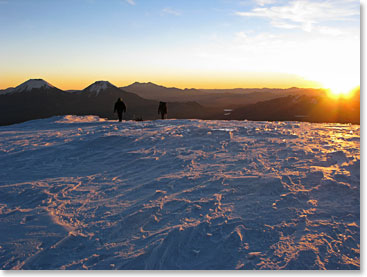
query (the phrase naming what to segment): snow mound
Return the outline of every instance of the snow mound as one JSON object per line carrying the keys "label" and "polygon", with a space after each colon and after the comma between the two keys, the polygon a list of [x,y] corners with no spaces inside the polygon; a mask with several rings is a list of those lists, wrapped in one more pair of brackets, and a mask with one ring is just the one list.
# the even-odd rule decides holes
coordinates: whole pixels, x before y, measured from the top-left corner
{"label": "snow mound", "polygon": [[0,127],[0,244],[0,269],[262,269],[360,269],[360,126],[355,125],[282,122],[175,120],[110,122],[93,116],[64,116]]}
{"label": "snow mound", "polygon": [[13,89],[5,93],[7,93],[7,94],[11,93],[18,92],[30,91],[34,89],[48,89],[53,88],[55,87],[42,79],[31,79],[25,82]]}
{"label": "snow mound", "polygon": [[64,123],[68,124],[73,123],[87,123],[104,122],[108,120],[100,117],[91,115],[87,116],[79,116],[71,115],[68,115],[64,116],[59,120],[56,121],[56,123]]}

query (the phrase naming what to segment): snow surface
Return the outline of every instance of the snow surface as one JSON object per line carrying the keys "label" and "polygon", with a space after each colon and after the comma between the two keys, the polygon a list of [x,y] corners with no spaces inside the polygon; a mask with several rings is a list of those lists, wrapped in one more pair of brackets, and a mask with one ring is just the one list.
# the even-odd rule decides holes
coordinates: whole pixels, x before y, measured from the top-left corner
{"label": "snow surface", "polygon": [[46,89],[53,88],[55,87],[53,86],[47,82],[41,79],[31,79],[23,83],[15,88],[10,90],[3,94],[9,94],[17,92],[31,91],[33,89],[38,89],[42,88]]}
{"label": "snow surface", "polygon": [[0,127],[0,265],[1,269],[359,269],[360,235],[360,125],[354,125],[281,122],[172,120],[113,122],[94,117],[64,116]]}
{"label": "snow surface", "polygon": [[95,92],[97,96],[101,91],[108,89],[106,88],[114,87],[116,87],[109,82],[107,81],[97,81],[91,85],[86,89],[91,92]]}

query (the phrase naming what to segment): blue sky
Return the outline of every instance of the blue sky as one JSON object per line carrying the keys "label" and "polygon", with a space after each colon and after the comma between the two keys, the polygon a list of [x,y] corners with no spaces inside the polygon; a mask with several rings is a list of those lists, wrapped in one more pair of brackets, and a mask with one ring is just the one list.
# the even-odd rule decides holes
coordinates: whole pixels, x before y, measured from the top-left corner
{"label": "blue sky", "polygon": [[94,80],[106,79],[117,85],[126,85],[133,81],[152,82],[181,87],[237,87],[270,86],[274,87],[307,86],[345,87],[359,85],[359,15],[360,1],[340,0],[314,1],[298,0],[289,1],[279,0],[195,0],[178,1],[172,0],[32,0],[0,0],[0,34],[2,41],[0,48],[0,88],[16,85],[30,78],[40,77],[61,88],[82,88]]}

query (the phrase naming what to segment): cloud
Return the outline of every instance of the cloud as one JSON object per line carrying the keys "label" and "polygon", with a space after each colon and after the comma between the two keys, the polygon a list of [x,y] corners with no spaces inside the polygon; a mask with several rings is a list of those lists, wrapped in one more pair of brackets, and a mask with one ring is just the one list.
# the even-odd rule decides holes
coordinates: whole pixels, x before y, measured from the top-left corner
{"label": "cloud", "polygon": [[269,19],[271,24],[275,27],[288,29],[295,28],[300,28],[308,33],[313,30],[315,26],[319,26],[321,22],[336,21],[342,21],[351,19],[354,16],[359,16],[359,2],[357,6],[355,1],[335,0],[321,1],[299,0],[290,1],[285,4],[280,4],[269,7],[265,7],[263,6],[275,1],[267,0],[256,0],[256,1],[260,7],[255,8],[250,11],[234,13],[239,16],[250,17],[259,17]]}
{"label": "cloud", "polygon": [[276,2],[275,0],[255,0],[256,3],[261,6],[272,4]]}
{"label": "cloud", "polygon": [[124,1],[131,5],[136,5],[135,1],[133,0],[126,0]]}
{"label": "cloud", "polygon": [[170,8],[165,8],[161,11],[164,13],[172,15],[179,16],[181,15],[181,12]]}

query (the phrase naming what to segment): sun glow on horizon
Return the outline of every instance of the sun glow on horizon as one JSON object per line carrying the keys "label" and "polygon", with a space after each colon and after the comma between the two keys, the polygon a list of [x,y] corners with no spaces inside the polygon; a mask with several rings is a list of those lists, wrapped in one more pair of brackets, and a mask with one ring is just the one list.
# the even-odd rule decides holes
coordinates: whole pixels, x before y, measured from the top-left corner
{"label": "sun glow on horizon", "polygon": [[330,98],[334,98],[335,99],[340,98],[349,99],[353,97],[358,89],[360,89],[360,87],[358,86],[356,86],[351,89],[350,90],[350,86],[349,89],[341,89],[340,87],[332,89],[333,88],[327,88],[327,94]]}
{"label": "sun glow on horizon", "polygon": [[359,83],[358,85],[356,85],[356,81],[353,81],[346,78],[338,78],[340,79],[332,78],[334,79],[327,82],[322,83],[324,88],[328,91],[328,95],[333,98],[337,98],[341,97],[346,98],[351,98],[353,94],[353,92],[359,87]]}

